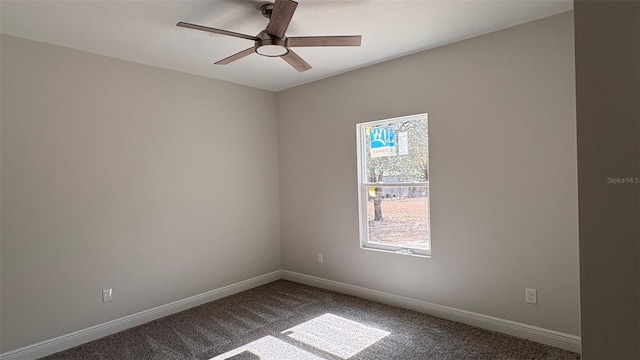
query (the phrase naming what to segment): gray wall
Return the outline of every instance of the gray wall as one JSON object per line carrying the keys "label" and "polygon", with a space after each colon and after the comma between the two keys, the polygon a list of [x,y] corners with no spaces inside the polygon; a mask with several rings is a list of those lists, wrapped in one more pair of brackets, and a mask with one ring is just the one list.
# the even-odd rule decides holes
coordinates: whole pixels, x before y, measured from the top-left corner
{"label": "gray wall", "polygon": [[[640,173],[640,1],[575,1],[575,18],[577,117],[579,186],[582,349],[584,359],[640,359],[640,185],[626,181],[627,177],[636,180]],[[623,184],[609,179],[625,179]]]}
{"label": "gray wall", "polygon": [[[573,334],[580,335],[579,302],[578,228],[573,14],[569,12],[283,91],[277,94],[283,263],[285,269]],[[430,171],[433,258],[421,258],[359,249],[356,174],[355,123],[423,112],[429,112],[430,132]],[[524,302],[524,287],[538,288],[538,306]],[[324,265],[315,263],[318,252],[324,253]]]}
{"label": "gray wall", "polygon": [[[1,274],[2,352],[54,337],[279,269],[281,265],[280,252],[276,125],[276,102],[274,93],[2,35],[1,71],[2,167],[1,190],[2,234]],[[114,287],[114,302],[101,304],[101,288]]]}

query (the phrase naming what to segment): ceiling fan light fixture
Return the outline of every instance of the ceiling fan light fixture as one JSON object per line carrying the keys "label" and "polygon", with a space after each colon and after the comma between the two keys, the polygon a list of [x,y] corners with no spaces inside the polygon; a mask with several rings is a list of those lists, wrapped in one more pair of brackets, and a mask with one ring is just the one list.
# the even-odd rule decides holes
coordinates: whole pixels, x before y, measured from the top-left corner
{"label": "ceiling fan light fixture", "polygon": [[257,54],[268,57],[278,57],[288,54],[289,50],[286,46],[286,42],[281,39],[261,39],[256,42],[255,51]]}

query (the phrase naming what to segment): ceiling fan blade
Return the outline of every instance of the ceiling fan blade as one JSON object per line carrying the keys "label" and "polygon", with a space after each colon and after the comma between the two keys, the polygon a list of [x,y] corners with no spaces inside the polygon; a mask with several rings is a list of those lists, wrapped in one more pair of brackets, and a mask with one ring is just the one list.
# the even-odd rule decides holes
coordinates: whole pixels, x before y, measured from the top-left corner
{"label": "ceiling fan blade", "polygon": [[257,37],[230,31],[214,28],[204,26],[188,23],[183,22],[179,22],[176,26],[183,27],[203,31],[214,33],[231,36],[246,39],[255,41],[259,39]]}
{"label": "ceiling fan blade", "polygon": [[355,36],[324,36],[302,37],[288,37],[288,47],[307,47],[330,46],[360,46],[361,42],[362,36],[359,35]]}
{"label": "ceiling fan blade", "polygon": [[303,72],[312,68],[313,67],[309,64],[298,55],[296,53],[289,49],[289,52],[285,55],[281,56],[282,58],[297,70],[300,72]]}
{"label": "ceiling fan blade", "polygon": [[225,65],[237,60],[238,60],[255,52],[254,47],[249,47],[251,48],[246,49],[228,57],[223,59],[216,62],[214,63],[217,65]]}
{"label": "ceiling fan blade", "polygon": [[297,2],[290,0],[275,0],[274,7],[271,16],[270,21],[266,29],[266,34],[279,38],[283,38],[292,18],[298,4]]}

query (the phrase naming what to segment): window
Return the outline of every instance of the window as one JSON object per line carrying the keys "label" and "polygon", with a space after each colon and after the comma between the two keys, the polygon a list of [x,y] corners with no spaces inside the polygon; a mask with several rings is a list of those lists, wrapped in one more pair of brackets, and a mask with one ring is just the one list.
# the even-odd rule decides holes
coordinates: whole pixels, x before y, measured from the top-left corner
{"label": "window", "polygon": [[427,114],[416,115],[357,124],[358,186],[359,190],[360,234],[361,247],[369,249],[385,250],[399,253],[429,255],[431,251],[429,201],[429,180],[428,121]]}

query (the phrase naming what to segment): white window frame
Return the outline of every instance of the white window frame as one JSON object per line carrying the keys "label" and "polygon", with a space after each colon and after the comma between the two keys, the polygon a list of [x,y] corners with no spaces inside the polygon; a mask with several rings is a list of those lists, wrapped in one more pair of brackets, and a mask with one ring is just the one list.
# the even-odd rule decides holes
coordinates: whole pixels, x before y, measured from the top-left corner
{"label": "white window frame", "polygon": [[[430,198],[429,181],[399,182],[369,182],[366,172],[366,142],[368,139],[365,133],[366,128],[389,123],[412,120],[423,118],[427,121],[427,130],[428,128],[428,113],[412,115],[360,123],[356,124],[357,162],[358,193],[359,215],[359,225],[360,245],[361,249],[382,251],[400,254],[430,257],[432,247],[430,213]],[[422,249],[369,242],[367,211],[368,187],[426,187],[428,196],[427,201],[428,213],[427,224],[429,243],[428,249]],[[427,160],[427,169],[429,169],[429,165]]]}

